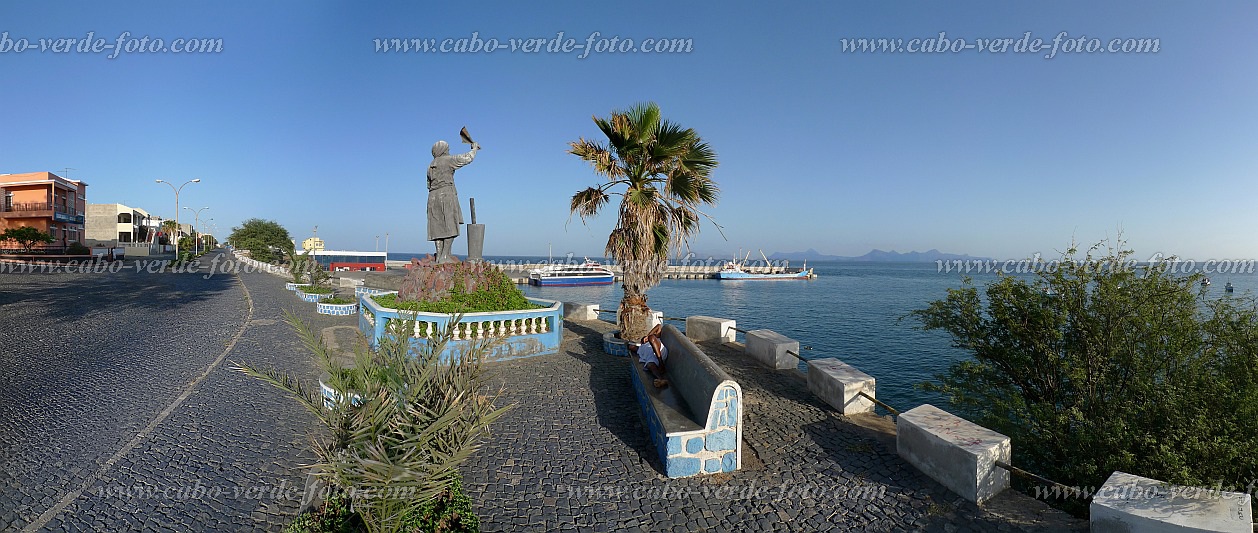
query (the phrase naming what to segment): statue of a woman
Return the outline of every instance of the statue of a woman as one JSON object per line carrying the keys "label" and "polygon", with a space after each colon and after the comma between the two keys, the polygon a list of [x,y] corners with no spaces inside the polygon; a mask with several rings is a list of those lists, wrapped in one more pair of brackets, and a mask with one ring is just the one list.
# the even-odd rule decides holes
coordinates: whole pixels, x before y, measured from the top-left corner
{"label": "statue of a woman", "polygon": [[472,162],[480,146],[473,142],[469,153],[450,156],[448,143],[443,140],[434,144],[432,148],[433,159],[428,168],[427,176],[429,193],[427,209],[427,228],[428,240],[434,241],[436,248],[436,262],[443,263],[454,261],[451,252],[454,239],[460,234],[460,226],[463,222],[462,212],[454,182],[455,170]]}

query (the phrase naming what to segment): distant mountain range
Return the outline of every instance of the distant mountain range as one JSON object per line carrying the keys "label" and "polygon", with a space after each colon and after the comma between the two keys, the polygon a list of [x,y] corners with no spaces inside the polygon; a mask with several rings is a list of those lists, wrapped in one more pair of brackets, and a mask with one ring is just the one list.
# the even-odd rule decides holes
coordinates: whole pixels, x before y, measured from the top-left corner
{"label": "distant mountain range", "polygon": [[875,249],[868,253],[861,256],[843,256],[822,254],[813,249],[802,252],[776,252],[769,256],[769,260],[796,260],[829,261],[876,262],[934,262],[938,260],[983,260],[991,258],[971,256],[967,254],[956,254],[944,253],[934,249],[923,252],[912,251],[907,253],[901,253],[894,251],[884,251]]}

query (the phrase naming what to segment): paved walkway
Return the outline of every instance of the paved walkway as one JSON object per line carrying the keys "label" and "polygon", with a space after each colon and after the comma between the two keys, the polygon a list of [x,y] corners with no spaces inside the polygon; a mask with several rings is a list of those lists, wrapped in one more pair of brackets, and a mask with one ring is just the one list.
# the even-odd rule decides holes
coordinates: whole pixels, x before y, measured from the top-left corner
{"label": "paved walkway", "polygon": [[[275,390],[230,369],[232,360],[275,366],[311,381],[316,369],[281,316],[289,308],[316,326],[347,334],[357,318],[320,316],[284,288],[282,278],[258,272],[229,275],[122,273],[110,274],[0,274],[0,496],[0,530],[99,531],[145,530],[206,531],[278,530],[298,512],[305,476],[299,465],[312,461],[307,436],[317,430],[313,417]],[[560,353],[493,365],[497,381],[506,388],[504,399],[519,405],[498,424],[487,446],[464,466],[465,483],[486,531],[874,530],[998,531],[1073,528],[1081,526],[1018,499],[1002,499],[981,509],[956,497],[899,460],[879,418],[848,420],[813,399],[797,376],[754,368],[730,347],[707,345],[703,348],[742,385],[746,401],[744,469],[733,474],[667,481],[641,423],[628,378],[628,360],[604,355],[598,340],[608,323],[567,323]]]}
{"label": "paved walkway", "polygon": [[505,387],[504,399],[518,404],[498,425],[489,445],[463,468],[467,490],[478,500],[478,510],[487,531],[706,531],[906,531],[1043,531],[1086,530],[1086,525],[1021,495],[1007,494],[982,509],[954,495],[898,458],[888,420],[872,416],[847,419],[812,397],[804,381],[794,372],[772,372],[749,362],[736,347],[705,343],[701,347],[741,385],[745,395],[744,468],[736,473],[671,480],[662,476],[656,453],[641,422],[628,375],[628,359],[603,354],[600,338],[614,326],[601,322],[566,322],[565,341],[561,354],[495,364],[496,381]]}

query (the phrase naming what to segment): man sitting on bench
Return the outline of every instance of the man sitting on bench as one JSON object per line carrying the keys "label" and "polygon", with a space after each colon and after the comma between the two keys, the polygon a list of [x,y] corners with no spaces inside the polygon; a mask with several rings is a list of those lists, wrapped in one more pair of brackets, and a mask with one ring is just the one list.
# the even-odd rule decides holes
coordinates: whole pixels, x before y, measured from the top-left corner
{"label": "man sitting on bench", "polygon": [[664,376],[665,372],[664,366],[668,356],[667,348],[662,343],[659,336],[662,331],[662,326],[657,324],[642,338],[641,343],[635,350],[640,362],[648,372],[654,376],[653,385],[657,388],[665,388],[670,384]]}

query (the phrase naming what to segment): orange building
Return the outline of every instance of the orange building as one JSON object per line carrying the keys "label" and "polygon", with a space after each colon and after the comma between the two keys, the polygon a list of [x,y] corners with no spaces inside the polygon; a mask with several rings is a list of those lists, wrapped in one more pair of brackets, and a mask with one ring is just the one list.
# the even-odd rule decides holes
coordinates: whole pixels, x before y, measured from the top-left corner
{"label": "orange building", "polygon": [[[80,181],[66,179],[49,172],[36,172],[17,174],[0,174],[0,230],[28,226],[52,235],[55,240],[51,246],[62,247],[74,242],[82,242],[85,237],[86,188],[88,184]],[[4,242],[0,246],[13,246],[11,242]]]}

